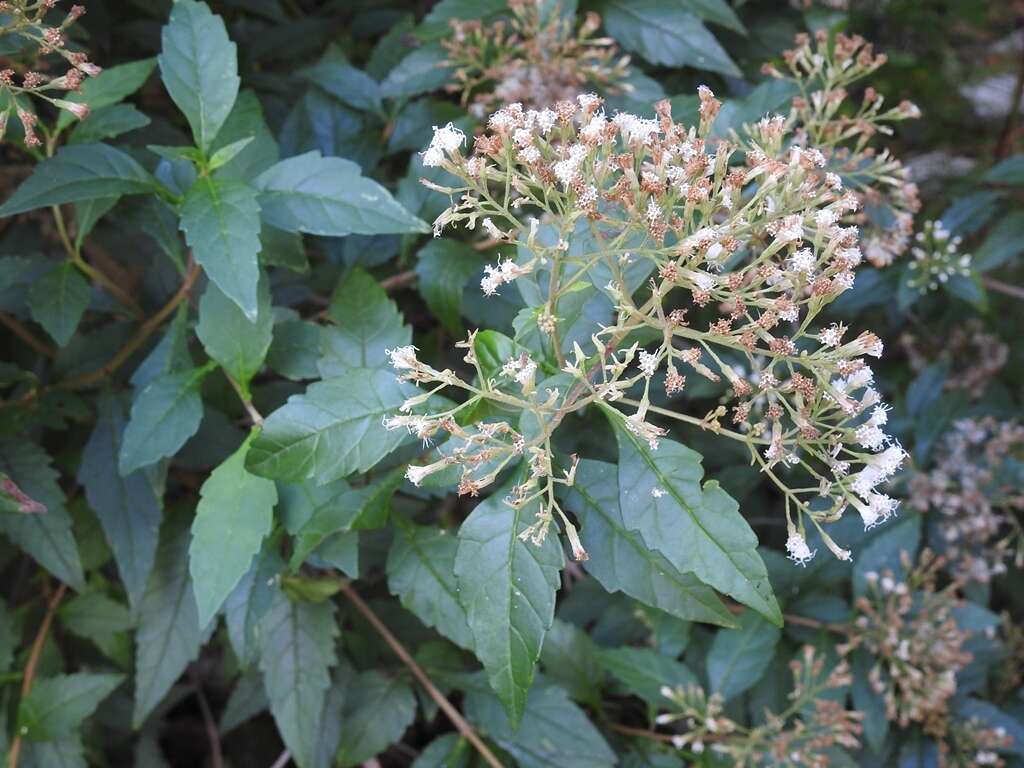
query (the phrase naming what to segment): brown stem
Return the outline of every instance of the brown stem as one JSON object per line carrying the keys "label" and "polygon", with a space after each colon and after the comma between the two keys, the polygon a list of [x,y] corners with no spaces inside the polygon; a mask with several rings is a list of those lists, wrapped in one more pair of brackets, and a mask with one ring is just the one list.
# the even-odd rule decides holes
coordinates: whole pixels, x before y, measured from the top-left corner
{"label": "brown stem", "polygon": [[[34,640],[26,666],[21,687],[21,698],[24,699],[29,693],[33,684],[37,666],[54,617],[67,588],[65,584],[61,584],[54,593],[48,604],[46,613]],[[17,768],[20,755],[21,743],[21,736],[19,732],[15,737],[9,752],[8,768]]]}
{"label": "brown stem", "polygon": [[194,669],[190,669],[189,673],[195,688],[197,698],[210,746],[211,762],[211,768],[222,768],[223,764],[219,732],[208,702],[202,688],[201,682]]}
{"label": "brown stem", "polygon": [[36,351],[50,358],[54,358],[57,352],[48,344],[37,337],[15,318],[3,312],[0,312],[0,323],[6,327],[22,340]]}
{"label": "brown stem", "polygon": [[271,768],[285,768],[291,758],[291,752],[286,748],[278,757],[271,766]]}
{"label": "brown stem", "polygon": [[[834,624],[822,622],[814,619],[793,614],[784,613],[783,616],[784,621],[790,624],[816,629],[821,629],[838,634],[845,635],[849,635],[849,627],[842,624]],[[744,606],[731,601],[727,601],[726,604],[728,609],[735,614],[739,614],[748,609]]]}
{"label": "brown stem", "polygon": [[382,288],[386,291],[394,290],[403,287],[412,283],[419,279],[416,271],[408,270],[384,279],[380,284]]}
{"label": "brown stem", "polygon": [[665,734],[661,734],[650,730],[623,725],[616,723],[609,723],[607,726],[610,730],[627,735],[634,736],[664,743],[673,743],[673,736]]}
{"label": "brown stem", "polygon": [[385,642],[398,657],[405,664],[435,702],[444,712],[459,731],[477,750],[485,762],[493,768],[503,768],[501,763],[472,727],[434,684],[401,643],[387,628],[372,610],[355,591],[347,581],[340,589],[381,636]]}
{"label": "brown stem", "polygon": [[253,425],[261,427],[264,420],[261,414],[254,407],[249,396],[245,392],[239,382],[224,369],[224,374],[241,401],[245,410]]}
{"label": "brown stem", "polygon": [[1024,288],[1006,283],[984,275],[981,280],[985,287],[1000,293],[1019,299],[1024,300]]}

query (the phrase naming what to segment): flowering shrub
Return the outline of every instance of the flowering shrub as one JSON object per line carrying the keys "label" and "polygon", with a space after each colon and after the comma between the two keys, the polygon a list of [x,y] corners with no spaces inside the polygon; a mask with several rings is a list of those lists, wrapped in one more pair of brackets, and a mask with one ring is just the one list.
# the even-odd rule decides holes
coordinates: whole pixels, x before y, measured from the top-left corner
{"label": "flowering shrub", "polygon": [[[1022,563],[1021,290],[1023,162],[1015,107],[997,127],[936,133],[961,82],[931,87],[965,63],[906,71],[916,55],[931,63],[937,36],[951,52],[1009,27],[1005,10],[991,29],[965,9],[903,22],[894,2],[878,12],[833,2],[446,0],[434,3],[98,2],[62,9],[52,0],[0,2],[0,536],[0,753],[7,768],[98,765],[653,768],[1021,765],[1024,758]],[[933,158],[954,134],[971,165]],[[920,169],[958,167],[941,185]]]}

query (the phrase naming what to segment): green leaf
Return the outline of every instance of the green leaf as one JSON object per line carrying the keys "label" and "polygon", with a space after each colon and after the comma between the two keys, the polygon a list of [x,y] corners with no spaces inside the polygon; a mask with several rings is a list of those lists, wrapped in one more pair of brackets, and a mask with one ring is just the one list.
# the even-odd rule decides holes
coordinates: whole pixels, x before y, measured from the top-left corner
{"label": "green leaf", "polygon": [[85,756],[85,750],[80,736],[76,734],[58,741],[42,742],[25,742],[23,746],[22,759],[19,765],[25,768],[89,768]]}
{"label": "green leaf", "polygon": [[473,641],[466,617],[466,612],[459,600],[458,588],[454,571],[458,539],[443,529],[430,526],[418,526],[402,518],[397,518],[386,566],[389,591],[399,598],[402,605],[428,626],[432,627],[461,647],[472,650]]}
{"label": "green leaf", "polygon": [[94,712],[101,701],[109,695],[123,680],[124,676],[120,674],[79,673],[37,680],[26,697],[21,700],[18,711],[18,730],[29,741],[52,741],[71,736],[80,723]]}
{"label": "green leaf", "polygon": [[327,311],[338,326],[323,328],[321,332],[321,357],[317,365],[323,378],[344,374],[350,368],[382,368],[388,365],[386,350],[411,344],[412,329],[403,324],[402,315],[373,276],[358,266],[346,276],[338,287]]}
{"label": "green leaf", "polygon": [[191,580],[188,572],[189,518],[180,514],[170,517],[164,524],[153,570],[139,609],[138,629],[136,633],[135,698],[132,723],[135,728],[140,727],[150,713],[160,702],[189,663],[197,657],[202,644],[209,633],[200,626]]}
{"label": "green leaf", "polygon": [[534,686],[526,699],[521,723],[509,722],[498,700],[489,692],[480,688],[473,688],[466,694],[465,707],[467,716],[484,731],[485,735],[510,755],[520,768],[611,768],[617,764],[616,756],[583,711],[572,702],[565,691],[557,686],[545,683]]}
{"label": "green leaf", "polygon": [[268,705],[261,676],[254,671],[250,671],[243,674],[237,682],[225,706],[219,722],[220,733],[225,734],[259,714],[268,709]]}
{"label": "green leaf", "polygon": [[601,701],[601,689],[604,677],[598,646],[585,631],[576,625],[556,618],[545,638],[540,658],[546,677],[553,679],[565,688],[573,698],[599,708]]}
{"label": "green leaf", "polygon": [[150,192],[156,188],[156,182],[135,160],[120,150],[104,144],[83,144],[62,147],[54,157],[45,160],[36,165],[32,175],[16,189],[14,193],[0,209],[0,218],[43,207],[93,199]]}
{"label": "green leaf", "polygon": [[339,765],[345,768],[361,765],[401,739],[402,735],[415,718],[416,710],[416,699],[408,684],[397,678],[387,677],[375,669],[359,673],[346,687],[342,721],[343,725],[337,757]]}
{"label": "green leaf", "polygon": [[208,164],[209,170],[214,171],[229,163],[233,159],[254,140],[254,136],[247,136],[224,146],[217,150],[212,154]]}
{"label": "green leaf", "polygon": [[445,239],[433,239],[419,251],[416,271],[419,278],[420,292],[428,306],[449,333],[460,336],[464,333],[461,317],[463,292],[470,279],[480,272],[482,265],[480,256],[471,246],[457,241]]}
{"label": "green leaf", "polygon": [[[277,143],[266,122],[260,101],[252,90],[243,90],[239,94],[233,108],[210,148],[213,154],[210,163],[218,179],[230,179],[248,182],[278,161],[279,153]],[[220,167],[214,166],[214,158],[220,155]],[[234,153],[229,159],[225,159],[229,153]]]}
{"label": "green leaf", "polygon": [[63,628],[78,636],[91,641],[106,655],[126,667],[130,665],[130,648],[125,632],[133,626],[131,615],[127,607],[95,590],[90,590],[80,595],[76,595],[61,606],[58,614]]}
{"label": "green leaf", "polygon": [[371,76],[347,63],[336,47],[330,46],[318,63],[299,72],[302,77],[353,108],[366,112],[380,112],[380,86]]}
{"label": "green leaf", "polygon": [[334,646],[338,630],[331,601],[317,603],[293,602],[282,591],[277,591],[272,606],[261,622],[260,639],[260,668],[264,675],[264,685],[272,714],[283,739],[299,768],[313,768],[313,758],[326,692],[330,684],[329,670],[336,662]]}
{"label": "green leaf", "polygon": [[700,485],[703,473],[700,454],[664,438],[656,451],[626,428],[624,416],[605,405],[604,410],[615,432],[619,450],[619,480],[620,506],[626,526],[639,532],[647,546],[662,552],[680,572],[693,572],[700,580],[759,612],[776,625],[782,625],[781,612],[772,592],[764,564],[756,551],[758,540],[731,497],[713,480]]}
{"label": "green leaf", "polygon": [[998,183],[1019,185],[1024,183],[1024,154],[1018,154],[1005,159],[1000,162],[988,170],[983,177],[983,180],[992,183]]}
{"label": "green leaf", "polygon": [[[68,101],[88,104],[92,111],[88,119],[93,119],[98,111],[117,104],[141,88],[152,73],[156,65],[156,58],[149,58],[105,68],[98,76],[86,78],[78,91],[69,93],[62,98]],[[74,121],[72,114],[62,110],[57,121],[58,129],[62,130]]]}
{"label": "green leaf", "polygon": [[239,306],[251,322],[256,322],[258,313],[259,252],[261,248],[260,237],[260,208],[254,190],[241,182],[202,177],[188,191],[181,209],[181,227],[197,261],[211,280],[217,284],[221,291]]}
{"label": "green leaf", "polygon": [[137,393],[163,375],[181,371],[193,367],[193,361],[188,350],[188,321],[189,307],[182,305],[168,324],[163,336],[132,374],[130,381]]}
{"label": "green leaf", "polygon": [[0,513],[9,514],[38,514],[47,512],[46,506],[33,499],[21,490],[13,480],[5,473],[0,472]]}
{"label": "green leaf", "polygon": [[675,659],[648,648],[624,648],[604,649],[600,650],[600,660],[605,669],[628,690],[656,708],[670,708],[672,703],[660,693],[663,687],[684,687],[698,683],[697,679],[687,667]]}
{"label": "green leaf", "polygon": [[257,312],[255,321],[251,321],[233,300],[227,297],[214,282],[209,283],[200,301],[199,308],[199,321],[196,327],[196,333],[208,355],[219,363],[240,385],[244,394],[249,395],[249,381],[260,369],[271,345],[274,323],[268,278],[261,276],[257,290]]}
{"label": "green leaf", "polygon": [[51,459],[41,448],[23,438],[0,439],[0,472],[6,473],[26,495],[44,505],[48,511],[41,514],[0,514],[0,531],[58,579],[76,589],[81,589],[84,584],[82,567],[72,530],[72,521],[65,508],[65,498],[58,481],[58,473],[50,467]]}
{"label": "green leaf", "polygon": [[91,299],[91,290],[88,282],[70,261],[64,261],[57,265],[32,285],[29,294],[29,304],[33,319],[44,327],[60,348],[64,347],[73,335]]}
{"label": "green leaf", "polygon": [[189,0],[175,0],[169,22],[162,30],[162,51],[158,59],[162,79],[169,94],[188,121],[197,145],[204,151],[208,150],[231,111],[238,93],[240,82],[237,72],[237,52],[235,44],[229,40],[223,20],[211,12],[206,4]]}
{"label": "green leaf", "polygon": [[402,480],[402,471],[392,472],[377,483],[354,489],[341,480],[326,486],[312,487],[311,482],[298,486],[284,486],[284,493],[290,493],[289,505],[294,515],[294,506],[303,506],[310,510],[308,519],[294,531],[294,547],[290,563],[291,570],[297,570],[312,552],[334,534],[356,530],[381,527],[386,523],[391,497]]}
{"label": "green leaf", "polygon": [[263,430],[253,443],[246,460],[247,469],[262,476],[295,483],[313,478],[320,484],[370,469],[405,440],[406,436],[399,430],[388,431],[381,423],[383,416],[395,412],[405,399],[420,392],[414,386],[396,380],[392,373],[384,370],[350,369],[345,374],[311,385],[304,394],[290,397],[286,403],[266,419]]}
{"label": "green leaf", "polygon": [[438,44],[427,44],[413,51],[392,68],[380,86],[381,96],[395,99],[406,98],[438,89],[448,83],[453,70],[447,64],[447,52]]}
{"label": "green leaf", "polygon": [[232,647],[241,664],[247,666],[258,658],[258,642],[263,617],[270,608],[277,590],[277,578],[285,566],[277,550],[279,543],[274,535],[265,540],[262,550],[227,598],[224,607],[225,622]]}
{"label": "green leaf", "polygon": [[863,725],[865,740],[876,754],[882,750],[889,728],[889,721],[883,696],[872,688],[869,676],[875,659],[863,648],[853,651],[852,661],[853,678],[851,688],[852,703],[855,709],[864,714]]}
{"label": "green leaf", "polygon": [[320,355],[320,342],[322,327],[314,323],[297,319],[278,322],[273,328],[273,337],[266,361],[269,368],[279,374],[294,381],[299,381],[319,378],[319,370],[317,365]]}
{"label": "green leaf", "polygon": [[774,655],[776,646],[781,637],[781,631],[758,614],[749,610],[741,614],[739,628],[722,630],[716,634],[706,659],[706,668],[711,691],[719,693],[728,701],[752,687],[759,679]]}
{"label": "green leaf", "polygon": [[430,231],[429,227],[395,201],[389,192],[374,181],[362,176],[356,163],[336,157],[322,157],[317,150],[283,160],[262,173],[254,182],[260,193],[259,200],[266,221],[280,229],[325,236],[344,236],[350,234],[380,234]]}
{"label": "green leaf", "polygon": [[245,470],[244,460],[253,436],[249,436],[236,452],[215,469],[200,489],[200,498],[192,528],[192,540],[189,550],[189,568],[198,608],[199,624],[204,627],[216,614],[227,597],[250,568],[250,564],[273,525],[273,509],[277,501],[277,489],[272,481],[252,475]]}
{"label": "green leaf", "polygon": [[124,432],[118,463],[120,473],[125,476],[140,468],[174,455],[199,428],[203,413],[199,385],[209,369],[198,368],[176,373],[166,374],[155,379],[139,392],[132,406],[129,422]]}
{"label": "green leaf", "polygon": [[690,572],[680,572],[661,552],[646,547],[640,534],[627,528],[622,515],[616,468],[611,464],[584,459],[578,464],[575,484],[566,491],[566,504],[581,523],[581,540],[590,557],[583,565],[609,592],[621,591],[642,602],[684,620],[704,621],[725,626],[735,626],[735,619],[713,591]]}
{"label": "green leaf", "polygon": [[1024,211],[1012,211],[1002,218],[991,230],[977,252],[972,266],[979,271],[986,271],[1006,264],[1024,252]]}
{"label": "green leaf", "polygon": [[119,202],[120,198],[115,196],[107,198],[98,198],[81,202],[75,204],[75,213],[77,228],[75,239],[75,247],[80,249],[83,243],[98,222]]}
{"label": "green leaf", "polygon": [[734,77],[740,77],[742,73],[711,33],[706,28],[698,16],[691,12],[691,3],[680,0],[603,0],[598,7],[608,33],[627,50],[637,53],[651,63],[673,67],[691,66],[700,69],[717,72]]}
{"label": "green leaf", "polygon": [[115,558],[120,576],[132,606],[137,608],[143,595],[156,554],[162,511],[161,501],[145,472],[138,470],[123,476],[116,467],[126,423],[125,408],[120,397],[105,391],[98,399],[96,424],[84,450],[77,478],[84,488],[87,501],[99,520]]}
{"label": "green leaf", "polygon": [[521,720],[544,637],[553,622],[555,594],[559,586],[559,572],[563,564],[563,553],[556,534],[553,530],[540,546],[519,538],[534,520],[534,507],[514,509],[503,501],[507,491],[507,485],[478,505],[459,529],[455,567],[460,601],[465,609],[476,655],[486,670],[489,682],[508,712],[514,727]]}
{"label": "green leaf", "polygon": [[133,130],[148,126],[151,122],[150,118],[131,105],[123,104],[117,104],[92,111],[86,120],[78,124],[69,137],[68,144],[83,144],[96,142],[116,137]]}
{"label": "green leaf", "polygon": [[475,750],[464,737],[457,733],[446,733],[436,738],[427,745],[412,764],[411,768],[474,768],[476,763],[472,761]]}

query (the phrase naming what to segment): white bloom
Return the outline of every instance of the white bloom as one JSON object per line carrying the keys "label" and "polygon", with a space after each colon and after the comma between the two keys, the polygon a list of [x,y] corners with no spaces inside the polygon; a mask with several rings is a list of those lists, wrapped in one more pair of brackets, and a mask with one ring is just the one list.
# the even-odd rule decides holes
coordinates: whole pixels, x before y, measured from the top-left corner
{"label": "white bloom", "polygon": [[659,356],[642,349],[639,353],[638,366],[645,377],[650,378],[654,375],[659,363]]}
{"label": "white bloom", "polygon": [[790,558],[797,564],[804,566],[813,558],[817,551],[810,550],[803,536],[795,532],[790,534],[786,542],[786,548]]}
{"label": "white bloom", "polygon": [[419,363],[416,357],[417,348],[411,345],[386,350],[391,365],[397,369],[413,369],[418,367]]}
{"label": "white bloom", "polygon": [[885,444],[886,437],[883,431],[879,428],[868,423],[860,425],[856,430],[856,438],[858,443],[869,450],[878,450]]}
{"label": "white bloom", "polygon": [[492,238],[501,239],[504,235],[501,230],[497,227],[489,217],[485,217],[482,222],[482,227]]}
{"label": "white bloom", "polygon": [[428,167],[439,166],[444,161],[446,152],[455,152],[465,141],[465,134],[450,122],[445,126],[440,128],[434,126],[434,135],[428,148],[423,154],[423,164]]}
{"label": "white bloom", "polygon": [[656,499],[664,497],[667,493],[661,488],[656,486],[651,489],[651,496]]}
{"label": "white bloom", "polygon": [[649,199],[646,211],[646,216],[649,223],[653,225],[655,223],[662,217],[662,211],[655,201],[653,197]]}
{"label": "white bloom", "polygon": [[842,336],[846,329],[843,325],[835,323],[820,332],[819,339],[824,346],[832,348],[840,346]]}
{"label": "white bloom", "polygon": [[795,242],[802,240],[804,234],[802,217],[798,214],[794,214],[784,218],[780,227],[775,236],[775,241],[784,243]]}

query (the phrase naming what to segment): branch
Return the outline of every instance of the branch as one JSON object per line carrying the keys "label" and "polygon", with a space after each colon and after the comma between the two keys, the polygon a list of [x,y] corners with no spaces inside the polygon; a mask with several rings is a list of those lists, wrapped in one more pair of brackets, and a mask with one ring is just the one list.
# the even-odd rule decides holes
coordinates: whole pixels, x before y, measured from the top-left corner
{"label": "branch", "polygon": [[208,702],[202,688],[201,682],[194,669],[190,669],[189,673],[195,688],[197,698],[210,746],[211,762],[211,768],[222,768],[223,764],[219,732]]}
{"label": "branch", "polygon": [[51,359],[56,357],[56,352],[50,345],[38,338],[21,323],[15,318],[3,312],[0,312],[0,323],[6,327],[13,333],[36,351]]}
{"label": "branch", "polygon": [[1009,284],[986,276],[982,276],[981,280],[984,286],[996,292],[998,292],[1024,301],[1024,288]]}
{"label": "branch", "polygon": [[415,282],[418,278],[418,274],[414,271],[408,270],[389,277],[384,279],[380,282],[380,286],[386,291],[394,290],[405,286]]}
{"label": "branch", "polygon": [[434,684],[401,643],[387,628],[372,610],[353,589],[350,583],[346,582],[342,584],[341,590],[380,635],[386,643],[412,673],[460,732],[477,750],[485,762],[492,768],[503,768],[501,763],[472,727]]}
{"label": "branch", "polygon": [[[48,604],[46,613],[34,640],[26,666],[21,688],[21,699],[23,700],[30,692],[41,653],[51,627],[53,619],[67,588],[65,584],[61,584],[51,598]],[[21,743],[21,735],[19,731],[12,744],[9,753],[9,768],[17,768],[20,755]]]}

